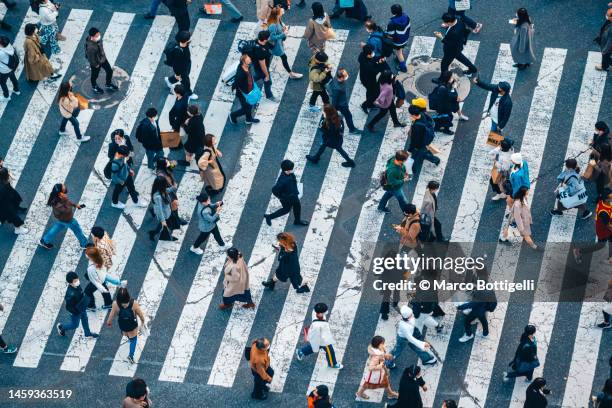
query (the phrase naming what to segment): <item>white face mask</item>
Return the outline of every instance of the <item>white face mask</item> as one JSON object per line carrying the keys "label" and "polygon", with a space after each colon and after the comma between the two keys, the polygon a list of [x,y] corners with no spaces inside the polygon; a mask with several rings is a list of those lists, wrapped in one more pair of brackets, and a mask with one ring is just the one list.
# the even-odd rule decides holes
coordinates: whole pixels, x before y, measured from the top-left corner
{"label": "white face mask", "polygon": [[95,42],[99,42],[102,38],[101,35],[97,35],[99,36],[93,38],[94,43]]}

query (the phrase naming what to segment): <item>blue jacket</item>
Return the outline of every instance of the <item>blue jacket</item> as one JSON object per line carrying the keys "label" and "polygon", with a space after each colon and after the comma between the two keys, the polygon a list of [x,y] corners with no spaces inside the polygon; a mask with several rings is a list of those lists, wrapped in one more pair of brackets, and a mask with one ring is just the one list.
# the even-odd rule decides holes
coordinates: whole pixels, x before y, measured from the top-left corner
{"label": "blue jacket", "polygon": [[200,203],[198,203],[198,227],[201,232],[209,232],[215,227],[216,223],[220,218],[217,212],[216,213],[217,204],[211,204],[205,207]]}
{"label": "blue jacket", "polygon": [[410,19],[407,15],[403,13],[402,15],[392,17],[389,22],[387,28],[387,33],[392,36],[393,43],[397,46],[403,46],[407,44],[409,37],[411,25],[410,24]]}
{"label": "blue jacket", "polygon": [[285,54],[283,41],[286,39],[286,35],[283,30],[282,24],[273,24],[268,27],[270,34],[269,42],[274,43],[274,47],[270,50],[273,56],[280,56]]}
{"label": "blue jacket", "polygon": [[530,188],[530,184],[529,171],[527,161],[523,160],[521,168],[519,170],[511,172],[510,176],[510,180],[512,187],[513,194],[515,194],[521,187],[525,187]]}
{"label": "blue jacket", "polygon": [[382,51],[383,33],[379,31],[375,31],[371,33],[370,34],[367,40],[367,44],[368,44],[373,48],[374,56],[375,58],[383,56],[382,55]]}

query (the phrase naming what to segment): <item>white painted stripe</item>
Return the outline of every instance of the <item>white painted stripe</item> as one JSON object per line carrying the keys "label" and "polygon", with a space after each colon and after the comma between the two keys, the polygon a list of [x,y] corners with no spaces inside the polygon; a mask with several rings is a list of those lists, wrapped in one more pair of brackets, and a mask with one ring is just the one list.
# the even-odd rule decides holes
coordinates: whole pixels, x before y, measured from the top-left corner
{"label": "white painted stripe", "polygon": [[[121,217],[115,229],[113,236],[117,250],[114,260],[113,274],[120,276],[124,273],[125,267],[136,240],[137,230],[132,225],[141,226],[146,213],[146,208],[135,207],[128,217]],[[192,36],[192,43],[190,47],[192,64],[190,75],[191,83],[195,86],[208,53],[219,24],[218,20],[199,19],[194,29]],[[82,327],[79,327],[73,338],[61,368],[62,370],[77,371],[84,371],[93,351],[96,339],[84,341]],[[190,218],[194,206],[189,207],[194,197],[201,188],[198,174],[185,173],[178,191],[179,200],[182,204],[180,211],[183,218]],[[180,242],[159,242],[151,265],[155,267],[157,259],[161,264],[167,257],[163,250],[179,252],[180,246]],[[107,315],[106,311],[99,311],[89,320],[91,331],[100,331]],[[139,191],[145,191],[148,186],[139,181],[143,179],[150,180],[151,170],[141,165],[141,169],[137,178]],[[159,116],[166,118],[175,100],[174,95],[169,95]],[[181,230],[180,235],[182,240],[183,233]],[[145,307],[140,298],[142,308]]]}
{"label": "white painted stripe", "polygon": [[[208,381],[208,385],[217,385],[227,387],[232,387],[241,362],[242,350],[246,346],[257,311],[263,295],[263,288],[260,282],[268,278],[276,256],[275,252],[270,250],[270,244],[274,241],[277,234],[283,231],[290,215],[286,215],[273,221],[272,228],[262,221],[249,262],[251,266],[249,272],[251,286],[251,295],[256,305],[254,309],[233,308]],[[320,114],[313,114],[308,111],[310,94],[309,90],[304,98],[300,112],[285,154],[284,159],[294,160],[296,177],[300,180],[306,163],[305,157],[310,151],[317,131],[317,127]],[[365,99],[365,88],[356,80],[350,100],[350,109],[353,114],[354,125],[358,128],[363,128],[367,117],[358,105]],[[346,139],[344,147],[350,156],[354,157],[359,138],[351,135]],[[272,195],[265,213],[270,213],[279,207],[279,201]],[[334,49],[338,51],[332,56],[332,65],[336,66],[343,49]],[[315,212],[326,212],[327,206],[315,206]],[[336,157],[334,166],[328,167],[328,172],[337,170],[338,158]],[[345,173],[348,178],[348,171],[342,169],[339,173]],[[338,180],[337,187],[341,187],[342,180]],[[277,376],[279,374],[278,367],[274,367]],[[341,199],[339,191],[335,195]],[[321,217],[313,215],[313,220]],[[320,225],[313,222],[317,229]]]}
{"label": "white painted stripe", "polygon": [[[566,50],[550,48],[545,48],[543,55],[537,82],[533,97],[521,146],[521,153],[529,165],[531,178],[536,179],[539,174],[540,166],[545,147],[565,60]],[[489,333],[487,337],[475,336],[465,377],[469,379],[466,383],[466,391],[468,395],[463,395],[460,401],[460,406],[471,407],[477,407],[486,400],[494,365],[506,315],[508,305],[506,292],[498,299],[498,306],[495,311],[489,314]],[[510,246],[501,244],[497,246],[491,273],[491,281],[514,280],[522,245],[522,239]],[[530,190],[534,193],[537,183],[533,183]],[[532,204],[530,199],[528,205]]]}
{"label": "white painted stripe", "polygon": [[55,97],[64,76],[91,15],[93,11],[87,10],[73,9],[70,14],[64,27],[63,33],[66,37],[66,41],[62,43],[62,55],[54,55],[51,61],[57,61],[61,57],[64,61],[58,72],[63,76],[53,81],[43,81],[39,82],[20,124],[14,136],[5,158],[6,165],[11,171],[15,184],[17,184],[32,149],[41,130],[48,113],[51,107],[56,108],[57,104]]}
{"label": "white painted stripe", "polygon": [[[14,365],[22,367],[37,367],[56,318],[61,307],[66,286],[65,273],[76,268],[82,252],[75,237],[71,234],[67,234],[62,244],[43,291],[16,358]],[[141,104],[145,97],[163,50],[159,45],[166,42],[172,30],[174,18],[168,16],[158,16],[154,21],[146,39],[131,77],[133,91],[128,93],[126,97],[119,105],[109,130],[121,128],[129,134],[134,126]],[[88,232],[94,224],[108,188],[102,171],[108,161],[107,152],[109,138],[105,137],[104,144],[98,155],[80,201],[88,206],[76,212],[76,218],[84,231]]]}
{"label": "white painted stripe", "polygon": [[[454,137],[437,132],[433,144],[439,148],[441,153],[437,156],[441,159],[440,165],[436,166],[429,162],[424,162],[419,175],[412,201],[420,209],[427,182],[431,180],[442,181],[448,160]],[[384,321],[379,317],[375,333],[384,337],[386,341],[386,346],[389,351],[395,346],[396,328],[400,318],[399,314],[392,309],[388,320]],[[367,390],[368,400],[356,399],[360,401],[377,403],[382,401],[384,394],[384,389]],[[463,51],[466,57],[472,61],[476,59],[479,43],[470,40]],[[372,231],[380,231],[384,217],[372,207],[370,217],[375,216],[379,218],[378,228]],[[429,48],[420,54],[430,55],[435,44],[435,39],[423,37],[432,44],[427,44]],[[361,240],[365,242],[372,237],[369,232],[373,230],[369,228],[363,231]],[[369,261],[372,257],[375,245],[369,244],[373,247],[367,249],[371,251],[360,257]],[[354,281],[361,278],[355,276],[353,281],[343,285],[346,288],[355,286]],[[425,367],[424,375],[439,367]],[[323,361],[318,361],[315,370],[319,367],[324,368]],[[368,372],[367,361],[364,367],[364,375]],[[365,264],[364,274],[369,270],[369,264]],[[339,319],[338,321],[347,321],[348,315]],[[337,299],[332,313],[338,308]],[[410,56],[419,55],[418,53],[411,51]],[[311,386],[315,386],[316,382],[311,378]],[[424,393],[422,397],[430,396],[432,393]],[[456,127],[459,121],[455,118],[454,123]],[[377,178],[377,173],[373,173],[373,178]],[[445,325],[449,331],[452,326]],[[358,253],[364,253],[362,248]],[[356,307],[352,313],[356,313]],[[370,222],[364,225],[368,226]]]}
{"label": "white painted stripe", "polygon": [[[206,251],[202,258],[182,312],[163,366],[159,379],[165,381],[182,382],[186,374],[207,312],[226,257],[225,253],[211,238],[206,245]],[[224,208],[218,226],[228,244],[236,231],[239,222],[265,146],[271,130],[280,103],[263,100],[257,111],[257,116],[262,122],[251,126],[247,140],[241,154],[237,172],[228,182],[223,196]],[[271,66],[273,78],[272,85],[274,95],[280,99],[286,87],[289,78],[276,57]],[[305,27],[300,26],[292,28],[284,46],[291,66],[296,57]],[[218,121],[225,121],[231,105],[220,100],[223,95],[219,95],[217,109],[210,112],[211,118],[216,115]],[[224,113],[220,110],[224,105],[227,109]]]}
{"label": "white painted stripe", "polygon": [[[23,64],[24,58],[23,44],[25,37],[24,29],[26,24],[31,23],[35,23],[38,21],[38,17],[29,7],[27,12],[18,31],[14,41],[12,43],[20,58],[20,62],[15,72],[16,78],[19,80],[21,74],[24,66]],[[2,117],[7,106],[10,101],[2,101],[0,104],[0,118]],[[11,95],[11,98],[16,98],[19,96]]]}
{"label": "white painted stripe", "polygon": [[[64,181],[78,152],[80,144],[69,137],[60,137],[29,208],[25,221],[30,233],[19,235],[8,258],[0,279],[0,304],[4,305],[5,311],[0,317],[0,333],[5,324],[30,265],[51,213],[51,208],[46,205],[46,199],[53,186]],[[114,13],[112,19],[113,23],[105,34],[105,40],[108,50],[106,54],[111,66],[115,62],[118,53],[124,40],[134,15],[125,13]],[[83,132],[87,129],[94,111],[90,110],[83,110],[79,116],[80,125]]]}

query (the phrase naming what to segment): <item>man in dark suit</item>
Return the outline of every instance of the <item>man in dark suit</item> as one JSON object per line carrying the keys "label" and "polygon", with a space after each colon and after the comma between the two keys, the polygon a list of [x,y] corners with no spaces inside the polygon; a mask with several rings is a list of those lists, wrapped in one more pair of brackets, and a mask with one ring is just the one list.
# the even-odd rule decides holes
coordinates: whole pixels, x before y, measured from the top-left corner
{"label": "man in dark suit", "polygon": [[185,121],[187,117],[188,99],[186,95],[186,90],[182,83],[174,86],[174,91],[176,98],[175,102],[169,113],[169,122],[175,132],[180,131],[180,127]]}
{"label": "man in dark suit", "polygon": [[[450,65],[455,59],[464,64],[469,69],[463,72],[469,76],[477,72],[476,66],[462,53],[463,48],[467,41],[467,35],[469,31],[464,22],[458,19],[453,15],[449,13],[445,13],[442,17],[444,23],[443,26],[447,29],[445,33],[437,32],[433,34],[443,42],[443,56],[441,64],[441,74],[447,71]],[[441,78],[431,80],[436,83],[440,83]]]}
{"label": "man in dark suit", "polygon": [[152,107],[146,111],[146,117],[139,124],[136,131],[136,139],[142,144],[145,149],[146,156],[148,161],[147,166],[150,169],[155,169],[157,159],[164,156],[163,147],[161,140],[159,126],[157,120],[158,111]]}
{"label": "man in dark suit", "polygon": [[188,6],[193,0],[161,0],[167,6],[169,10],[171,15],[175,17],[179,32],[180,31],[189,31],[190,25],[190,20],[188,10]]}
{"label": "man in dark suit", "polygon": [[301,206],[300,202],[296,176],[293,172],[294,164],[291,160],[283,160],[281,163],[281,173],[272,189],[272,193],[281,201],[282,208],[270,214],[264,214],[265,220],[268,226],[271,226],[271,220],[282,216],[289,213],[293,208],[294,218],[294,225],[305,226],[309,222],[301,220]]}

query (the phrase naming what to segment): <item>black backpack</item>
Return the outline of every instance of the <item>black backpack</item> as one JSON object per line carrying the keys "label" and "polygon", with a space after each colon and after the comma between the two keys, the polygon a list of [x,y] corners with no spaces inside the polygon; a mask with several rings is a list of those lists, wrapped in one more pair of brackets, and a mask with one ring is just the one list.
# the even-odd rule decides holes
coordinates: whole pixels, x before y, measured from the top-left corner
{"label": "black backpack", "polygon": [[442,105],[442,97],[443,97],[442,93],[444,85],[438,85],[428,96],[428,101],[430,110],[433,110],[438,111],[441,109]]}
{"label": "black backpack", "polygon": [[426,146],[432,143],[435,136],[434,123],[432,119],[424,113],[420,113],[423,117],[423,121],[418,120],[413,123],[412,126],[420,126],[424,127],[425,131],[425,136],[424,145]]}
{"label": "black backpack", "polygon": [[166,47],[163,52],[165,56],[164,64],[170,66],[172,66],[172,61],[174,57],[174,55],[175,49],[179,47],[177,43],[173,42],[166,46]]}
{"label": "black backpack", "polygon": [[133,304],[134,300],[132,299],[129,303],[127,308],[119,307],[118,319],[119,327],[123,332],[129,332],[137,328],[138,325],[135,314],[133,310]]}
{"label": "black backpack", "polygon": [[19,65],[20,60],[18,55],[16,51],[11,55],[8,55],[8,61],[5,65],[12,71],[15,71]]}
{"label": "black backpack", "polygon": [[388,58],[392,55],[394,51],[394,47],[392,38],[384,34],[383,34],[381,39],[382,45],[381,50],[381,54],[383,57]]}
{"label": "black backpack", "polygon": [[105,166],[103,170],[103,175],[104,173],[105,178],[110,179],[108,180],[112,179],[112,175],[117,172],[121,171],[121,170],[125,164],[125,163],[118,169],[120,170],[114,171],[112,169],[112,164],[114,160],[112,159],[110,159],[108,163]]}
{"label": "black backpack", "polygon": [[252,57],[256,44],[256,40],[239,40],[237,46],[238,52],[242,54],[246,54]]}
{"label": "black backpack", "polygon": [[386,169],[379,174],[379,181],[380,185],[384,190],[387,186],[387,174]]}

